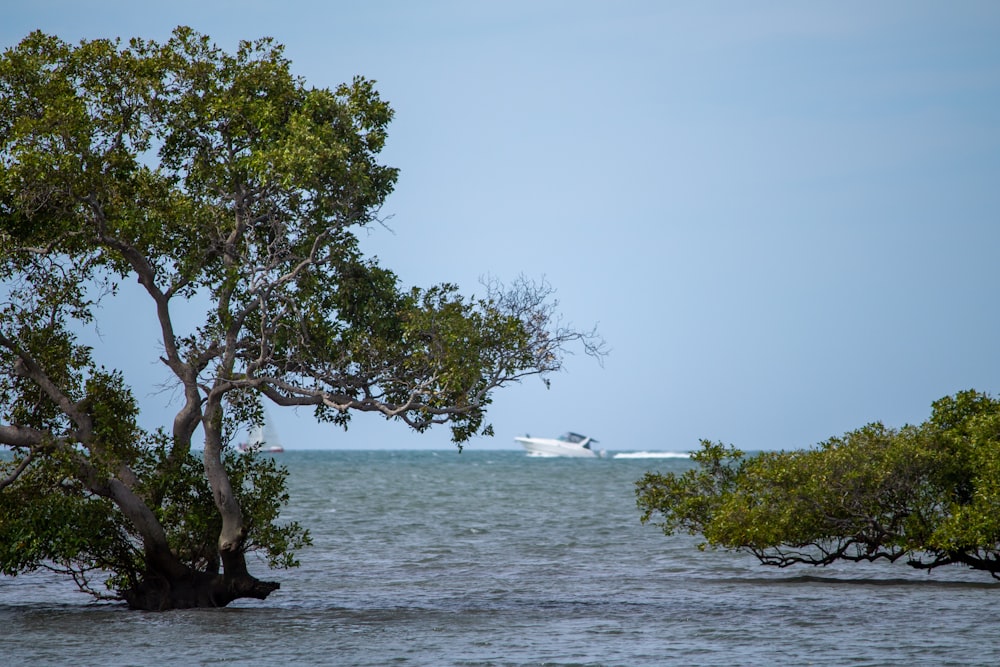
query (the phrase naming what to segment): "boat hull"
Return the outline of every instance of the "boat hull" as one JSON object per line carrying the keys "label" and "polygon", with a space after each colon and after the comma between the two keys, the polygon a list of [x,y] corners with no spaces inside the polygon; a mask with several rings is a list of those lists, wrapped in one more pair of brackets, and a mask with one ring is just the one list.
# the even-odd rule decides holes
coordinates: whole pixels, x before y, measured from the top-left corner
{"label": "boat hull", "polygon": [[581,445],[554,439],[523,437],[514,438],[531,456],[552,457],[571,457],[594,458],[598,457],[598,453]]}

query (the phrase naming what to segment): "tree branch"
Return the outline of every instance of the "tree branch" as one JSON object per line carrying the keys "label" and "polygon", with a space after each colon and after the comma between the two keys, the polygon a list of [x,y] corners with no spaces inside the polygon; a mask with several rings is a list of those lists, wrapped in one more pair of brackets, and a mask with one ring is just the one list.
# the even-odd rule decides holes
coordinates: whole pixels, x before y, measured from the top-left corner
{"label": "tree branch", "polygon": [[[35,452],[32,450],[29,451],[14,470],[5,478],[0,481],[0,490],[14,483],[28,467],[33,460]],[[1,431],[4,427],[0,427]]]}
{"label": "tree branch", "polygon": [[76,424],[81,442],[89,439],[93,430],[93,423],[91,418],[52,381],[44,370],[27,351],[23,349],[13,340],[0,331],[0,346],[7,348],[15,355],[14,374],[30,379],[38,385],[46,395],[51,400]]}

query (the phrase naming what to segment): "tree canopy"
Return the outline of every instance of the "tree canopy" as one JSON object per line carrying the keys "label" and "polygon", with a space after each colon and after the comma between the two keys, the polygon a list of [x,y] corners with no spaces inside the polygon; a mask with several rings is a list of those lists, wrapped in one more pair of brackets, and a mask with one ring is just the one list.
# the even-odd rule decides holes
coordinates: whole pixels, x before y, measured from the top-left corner
{"label": "tree canopy", "polygon": [[[372,412],[420,431],[447,424],[457,444],[491,430],[484,418],[494,390],[527,376],[558,372],[569,343],[581,343],[588,354],[603,355],[600,338],[562,325],[549,286],[520,278],[510,287],[489,279],[480,298],[464,297],[454,285],[404,289],[394,274],[360,252],[356,230],[379,221],[379,210],[397,180],[397,170],[378,161],[393,113],[371,81],[360,77],[333,90],[309,87],[293,73],[281,46],[268,39],[242,42],[233,54],[217,48],[208,37],[181,26],[165,43],[98,39],[73,45],[37,31],[0,57],[0,444],[13,450],[0,473],[0,571],[10,575],[45,566],[70,573],[82,588],[142,608],[223,605],[239,597],[266,597],[278,584],[259,581],[247,571],[246,553],[260,550],[274,567],[295,565],[294,551],[309,543],[306,529],[277,521],[285,497],[284,471],[265,458],[236,455],[231,445],[237,433],[262,420],[264,403],[313,408],[316,418],[346,427],[353,412]],[[151,432],[140,427],[139,408],[129,377],[79,340],[81,328],[102,323],[102,303],[117,296],[123,280],[140,284],[149,306],[134,316],[154,318],[161,334],[159,357],[182,399],[173,422]],[[93,572],[110,572],[105,590],[90,581]]]}
{"label": "tree canopy", "polygon": [[934,402],[930,419],[922,424],[894,429],[877,422],[829,440],[812,449],[746,455],[737,449],[706,441],[693,457],[698,467],[681,474],[647,473],[637,484],[637,497],[643,521],[653,521],[668,534],[683,531],[704,536],[706,546],[749,552],[765,564],[783,567],[795,564],[825,565],[837,561],[905,560],[911,566],[926,570],[957,563],[1000,577],[1000,400],[970,389]]}

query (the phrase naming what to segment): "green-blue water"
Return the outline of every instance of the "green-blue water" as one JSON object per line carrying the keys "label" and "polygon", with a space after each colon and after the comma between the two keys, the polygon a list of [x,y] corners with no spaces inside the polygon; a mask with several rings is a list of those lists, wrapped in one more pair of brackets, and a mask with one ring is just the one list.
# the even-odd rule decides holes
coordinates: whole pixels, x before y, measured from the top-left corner
{"label": "green-blue water", "polygon": [[[764,568],[749,558],[724,552],[699,552],[692,537],[665,537],[654,527],[639,524],[632,484],[647,470],[683,469],[686,459],[548,459],[528,457],[517,451],[467,451],[288,452],[279,456],[289,469],[292,501],[285,514],[310,527],[316,545],[301,552],[302,568],[270,573],[283,587],[264,602],[247,601],[222,609],[136,614],[116,605],[92,604],[67,582],[41,575],[0,579],[0,664],[7,665],[584,665],[1000,665],[1000,590],[985,574],[945,568],[929,575],[900,566],[845,565],[821,570]],[[250,564],[258,575],[267,575],[261,563]]]}

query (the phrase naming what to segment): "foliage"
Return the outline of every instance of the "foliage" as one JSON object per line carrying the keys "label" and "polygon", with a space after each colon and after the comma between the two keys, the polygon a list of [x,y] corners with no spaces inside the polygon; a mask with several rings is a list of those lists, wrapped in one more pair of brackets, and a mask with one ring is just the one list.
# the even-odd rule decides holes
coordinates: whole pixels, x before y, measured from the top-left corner
{"label": "foliage", "polygon": [[[112,593],[149,608],[224,604],[238,597],[264,597],[278,585],[258,581],[247,573],[245,554],[260,550],[271,566],[290,566],[309,535],[296,524],[278,525],[278,509],[287,500],[284,472],[265,459],[233,456],[226,447],[236,433],[262,420],[263,403],[313,407],[317,417],[346,427],[353,412],[372,412],[420,430],[447,423],[457,444],[491,430],[484,420],[494,390],[525,377],[558,371],[567,344],[580,341],[589,354],[604,354],[599,338],[561,325],[549,287],[521,279],[509,288],[492,280],[481,298],[466,298],[452,285],[403,290],[394,274],[360,253],[355,230],[380,220],[378,211],[396,183],[397,170],[378,162],[393,112],[369,80],[358,78],[333,90],[312,88],[293,74],[281,46],[268,39],[242,43],[228,54],[189,28],[180,27],[167,42],[94,40],[74,46],[37,31],[0,57],[0,316],[0,442],[15,452],[0,480],[1,569],[12,574],[55,562],[82,579],[93,569],[109,570]],[[101,303],[116,298],[124,281],[141,285],[149,310],[162,332],[159,359],[170,374],[182,403],[169,429],[148,434],[140,426],[138,403],[123,369],[101,367],[94,358],[113,359],[80,343],[76,334],[83,326],[101,326]],[[192,444],[197,436],[203,443],[197,459]]]}
{"label": "foliage", "polygon": [[637,498],[644,522],[652,520],[668,534],[684,531],[705,537],[702,545],[749,552],[766,564],[784,566],[800,563],[822,565],[838,561],[906,560],[913,567],[929,569],[958,562],[1000,578],[1000,400],[971,390],[935,401],[930,419],[922,425],[891,429],[877,422],[819,444],[818,448],[786,452],[766,452],[749,457],[739,450],[708,442],[692,457],[698,467],[681,474],[647,473],[636,485]]}
{"label": "foliage", "polygon": [[[121,591],[137,586],[147,569],[141,536],[112,502],[91,492],[75,479],[71,461],[52,455],[36,462],[10,489],[0,495],[0,570],[7,576],[42,568],[70,574],[83,590],[100,598],[118,598],[106,590]],[[189,454],[179,464],[168,464],[167,439],[161,435],[132,459],[135,472],[149,485],[140,487],[145,497],[156,500],[155,512],[178,558],[193,571],[209,573],[219,572],[220,562],[216,541],[222,526],[201,461]],[[286,471],[269,457],[227,452],[227,466],[248,520],[243,552],[263,551],[269,566],[286,568],[298,565],[294,552],[311,543],[309,533],[296,522],[279,523],[279,510],[289,499],[285,489]],[[94,586],[89,578],[94,571],[106,573],[105,589]],[[9,473],[20,461],[16,459],[2,463],[4,473]]]}

